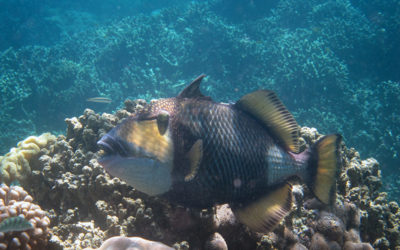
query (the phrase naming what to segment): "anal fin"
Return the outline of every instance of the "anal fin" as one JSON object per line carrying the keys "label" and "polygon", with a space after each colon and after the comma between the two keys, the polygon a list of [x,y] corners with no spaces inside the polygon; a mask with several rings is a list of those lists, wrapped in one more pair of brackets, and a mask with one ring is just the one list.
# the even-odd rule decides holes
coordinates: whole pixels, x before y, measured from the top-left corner
{"label": "anal fin", "polygon": [[234,207],[234,205],[232,209],[237,219],[241,222],[249,227],[253,231],[260,232],[264,233],[272,231],[279,223],[290,211],[292,206],[292,185],[289,183],[285,183],[284,185],[280,186],[266,195],[240,208]]}

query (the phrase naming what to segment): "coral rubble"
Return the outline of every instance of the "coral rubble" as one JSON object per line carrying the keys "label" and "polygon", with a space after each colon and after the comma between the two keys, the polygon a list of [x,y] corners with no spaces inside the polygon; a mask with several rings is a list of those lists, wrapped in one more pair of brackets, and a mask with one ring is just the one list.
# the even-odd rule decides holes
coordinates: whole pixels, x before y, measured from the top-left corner
{"label": "coral rubble", "polygon": [[[369,249],[373,248],[392,249],[400,246],[400,210],[397,203],[388,201],[385,193],[378,191],[382,183],[379,163],[373,159],[362,160],[357,150],[343,146],[343,166],[337,184],[337,199],[334,208],[326,207],[314,198],[306,186],[299,184],[294,186],[295,205],[291,213],[274,231],[264,235],[252,232],[236,221],[228,205],[223,205],[208,209],[189,209],[174,205],[155,197],[150,197],[137,191],[120,180],[107,174],[96,160],[100,153],[95,142],[122,119],[147,105],[143,100],[125,102],[126,108],[118,111],[115,115],[107,114],[98,114],[88,109],[79,117],[67,119],[67,136],[59,136],[55,142],[47,144],[34,165],[30,163],[32,170],[29,181],[21,183],[48,213],[52,223],[50,231],[52,235],[49,241],[49,249],[60,249],[98,248],[107,239],[114,236],[130,237],[135,236],[164,243],[177,249],[199,248],[218,249],[307,249]],[[322,137],[315,128],[302,127],[301,132],[302,149]]]}

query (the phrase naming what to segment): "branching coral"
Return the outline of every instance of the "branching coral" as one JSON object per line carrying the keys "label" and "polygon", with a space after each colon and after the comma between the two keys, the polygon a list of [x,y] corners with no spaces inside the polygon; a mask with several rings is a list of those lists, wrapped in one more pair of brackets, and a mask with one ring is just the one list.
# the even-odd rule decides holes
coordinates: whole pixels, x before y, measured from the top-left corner
{"label": "branching coral", "polygon": [[9,187],[3,184],[0,187],[0,222],[11,217],[20,216],[26,219],[34,228],[23,231],[0,232],[0,249],[42,249],[47,244],[48,232],[48,228],[50,224],[50,221],[45,212],[36,204],[32,203],[33,199],[21,186],[13,186]]}
{"label": "branching coral", "polygon": [[30,173],[31,169],[29,161],[40,152],[41,149],[45,147],[49,143],[55,142],[55,136],[49,133],[45,133],[38,137],[34,136],[31,136],[22,141],[17,144],[17,147],[11,149],[9,153],[4,156],[0,156],[0,182],[9,183],[13,181],[21,181],[25,179]]}

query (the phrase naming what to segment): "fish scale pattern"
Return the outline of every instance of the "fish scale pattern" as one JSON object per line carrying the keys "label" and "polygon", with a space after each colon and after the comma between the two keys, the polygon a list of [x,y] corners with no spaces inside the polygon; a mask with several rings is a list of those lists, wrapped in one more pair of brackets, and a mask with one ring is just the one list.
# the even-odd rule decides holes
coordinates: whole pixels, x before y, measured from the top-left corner
{"label": "fish scale pattern", "polygon": [[281,148],[275,145],[269,147],[265,156],[265,160],[268,166],[268,184],[271,185],[282,181],[289,176],[293,175],[297,175],[306,180],[308,174],[306,170],[307,165],[306,164],[306,157],[296,159],[288,154]]}
{"label": "fish scale pattern", "polygon": [[213,191],[216,198],[228,201],[233,199],[237,200],[246,199],[251,194],[255,194],[254,189],[262,188],[266,188],[267,182],[267,167],[264,156],[268,146],[272,143],[272,139],[267,133],[264,127],[262,127],[247,115],[236,109],[232,105],[209,103],[204,102],[186,106],[182,114],[187,126],[192,130],[194,137],[203,140],[203,157],[197,180],[198,186],[204,189],[204,191]]}

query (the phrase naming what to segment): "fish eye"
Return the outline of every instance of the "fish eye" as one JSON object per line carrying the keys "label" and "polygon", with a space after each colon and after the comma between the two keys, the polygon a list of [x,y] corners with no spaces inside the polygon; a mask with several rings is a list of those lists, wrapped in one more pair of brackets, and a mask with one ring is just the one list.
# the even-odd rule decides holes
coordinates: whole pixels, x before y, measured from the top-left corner
{"label": "fish eye", "polygon": [[165,133],[168,127],[169,121],[169,113],[167,111],[163,110],[161,110],[157,116],[157,124],[159,132],[162,136]]}

